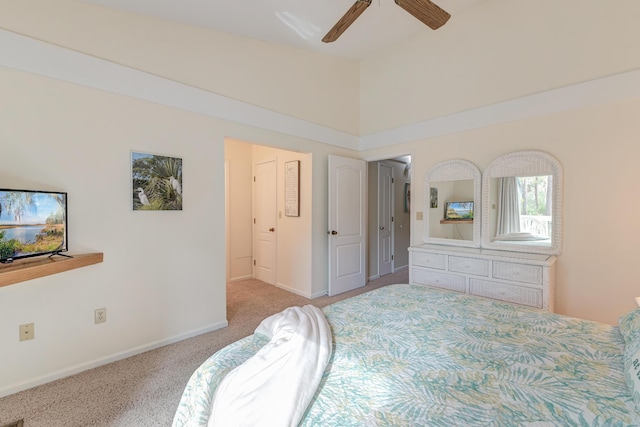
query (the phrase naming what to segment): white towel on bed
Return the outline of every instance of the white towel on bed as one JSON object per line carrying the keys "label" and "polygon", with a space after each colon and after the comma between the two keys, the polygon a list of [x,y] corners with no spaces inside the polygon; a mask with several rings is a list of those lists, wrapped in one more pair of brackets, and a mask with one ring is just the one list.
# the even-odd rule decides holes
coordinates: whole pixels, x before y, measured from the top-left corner
{"label": "white towel on bed", "polygon": [[253,427],[262,426],[269,427],[290,426],[294,427],[298,425],[316,391],[332,352],[332,341],[330,328],[321,310],[311,304],[303,307],[291,307],[264,320],[255,331],[270,338],[270,342],[261,349],[251,358],[225,376],[214,394],[208,426],[249,426]]}

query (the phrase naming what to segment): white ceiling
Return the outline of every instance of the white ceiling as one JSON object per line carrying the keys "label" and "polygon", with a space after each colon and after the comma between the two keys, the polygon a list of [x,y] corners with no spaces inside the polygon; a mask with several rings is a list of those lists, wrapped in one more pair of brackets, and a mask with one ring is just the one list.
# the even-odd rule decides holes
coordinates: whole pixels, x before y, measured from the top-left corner
{"label": "white ceiling", "polygon": [[[354,0],[132,0],[83,0],[90,3],[197,26],[276,43],[354,59],[361,59],[381,48],[386,47],[421,32],[427,33],[433,31],[395,4],[394,0],[375,0],[338,40],[328,44],[321,41],[323,37],[353,4]],[[455,15],[483,0],[434,0],[439,5],[453,16],[446,25],[455,25]]]}

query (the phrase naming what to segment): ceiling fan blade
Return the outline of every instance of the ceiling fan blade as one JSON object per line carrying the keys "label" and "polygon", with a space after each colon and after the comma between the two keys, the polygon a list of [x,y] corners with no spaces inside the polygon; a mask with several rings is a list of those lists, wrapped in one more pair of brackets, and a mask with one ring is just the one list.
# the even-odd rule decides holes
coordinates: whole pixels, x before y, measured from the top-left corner
{"label": "ceiling fan blade", "polygon": [[450,14],[435,4],[428,0],[395,0],[395,3],[419,20],[434,30],[439,28],[447,22],[451,16]]}
{"label": "ceiling fan blade", "polygon": [[338,39],[343,32],[358,18],[371,3],[372,0],[357,0],[353,5],[342,17],[324,37],[322,41],[326,43],[332,42]]}

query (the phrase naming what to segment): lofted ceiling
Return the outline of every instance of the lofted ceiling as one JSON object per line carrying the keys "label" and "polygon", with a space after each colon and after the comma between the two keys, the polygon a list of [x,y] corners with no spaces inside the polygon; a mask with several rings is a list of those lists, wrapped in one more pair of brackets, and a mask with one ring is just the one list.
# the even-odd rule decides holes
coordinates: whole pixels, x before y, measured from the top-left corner
{"label": "lofted ceiling", "polygon": [[[322,38],[356,1],[354,0],[154,0],[84,0],[85,2],[200,27],[208,28],[251,38],[353,59],[361,59],[381,48],[387,47],[414,35],[433,31],[400,7],[392,0],[373,0],[370,7],[333,43],[322,43]],[[445,26],[455,26],[457,15],[483,0],[434,0],[436,4],[453,15]]]}

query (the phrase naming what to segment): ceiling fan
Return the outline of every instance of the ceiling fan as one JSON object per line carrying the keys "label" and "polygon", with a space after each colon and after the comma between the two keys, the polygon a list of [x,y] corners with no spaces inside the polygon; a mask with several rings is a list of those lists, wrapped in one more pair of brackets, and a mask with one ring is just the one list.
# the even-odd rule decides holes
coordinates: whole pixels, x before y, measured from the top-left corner
{"label": "ceiling fan", "polygon": [[[429,0],[394,0],[397,5],[434,30],[438,29],[447,22],[451,15],[447,12]],[[332,42],[338,39],[342,34],[364,11],[367,7],[371,4],[372,0],[357,0],[353,5],[342,17],[324,37],[321,41],[328,43]]]}

